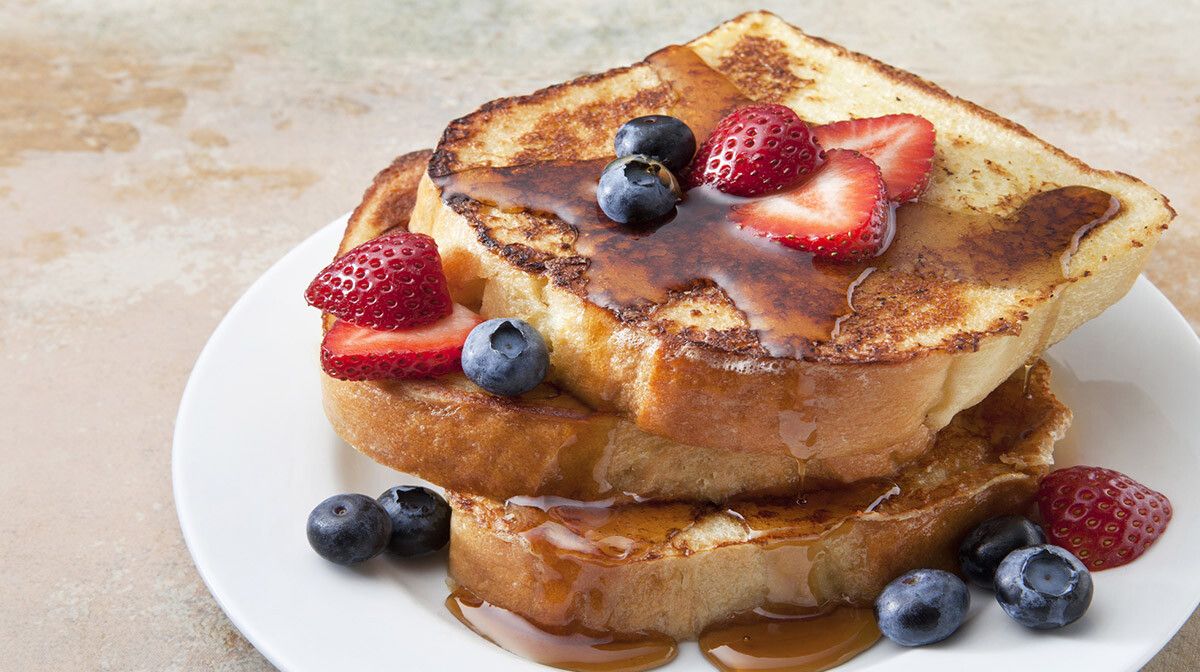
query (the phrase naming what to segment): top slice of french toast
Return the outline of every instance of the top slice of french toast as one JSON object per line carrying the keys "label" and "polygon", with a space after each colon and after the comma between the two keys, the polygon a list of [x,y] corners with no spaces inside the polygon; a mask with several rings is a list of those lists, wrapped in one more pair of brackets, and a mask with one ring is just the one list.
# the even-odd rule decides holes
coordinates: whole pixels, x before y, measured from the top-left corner
{"label": "top slice of french toast", "polygon": [[[661,51],[640,63],[581,78],[525,96],[497,100],[450,124],[432,158],[418,197],[410,228],[431,234],[439,245],[456,300],[480,306],[488,316],[514,315],[534,323],[552,347],[552,379],[597,408],[622,411],[647,431],[690,444],[746,450],[786,450],[801,459],[814,452],[851,453],[946,424],[956,412],[977,402],[1021,365],[1120,298],[1128,290],[1173,214],[1164,197],[1132,176],[1092,169],[1017,125],[914,76],[805,33],[767,12],[743,14],[678,49]],[[898,113],[922,115],[936,127],[937,141],[931,184],[918,203],[899,206],[893,247],[867,268],[823,267],[806,277],[781,273],[781,265],[743,266],[735,253],[720,270],[722,238],[701,236],[647,252],[638,239],[589,244],[580,230],[553,213],[565,198],[584,199],[595,183],[560,188],[534,207],[497,197],[496,175],[519,201],[529,181],[570,165],[598,176],[618,126],[633,117],[664,112],[684,119],[701,139],[723,112],[750,101],[785,104],[812,124]],[[771,326],[813,319],[794,301],[764,323],[762,305],[751,307],[730,299],[733,286],[748,283],[767,296],[802,293],[831,276],[839,281],[846,300],[827,316],[828,330],[800,341],[772,339]],[[1043,198],[1077,185],[1108,193],[1120,208],[1096,226],[1075,225],[1063,239],[1059,226],[1080,216],[1081,201]],[[648,273],[667,283],[655,295],[620,301],[622,275]],[[812,263],[801,253],[793,253],[798,266]]]}

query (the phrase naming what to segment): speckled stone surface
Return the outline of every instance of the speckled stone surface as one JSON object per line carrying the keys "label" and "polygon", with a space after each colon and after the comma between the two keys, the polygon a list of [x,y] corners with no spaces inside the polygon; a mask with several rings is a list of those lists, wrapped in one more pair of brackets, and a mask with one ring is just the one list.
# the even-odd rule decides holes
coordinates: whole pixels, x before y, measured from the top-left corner
{"label": "speckled stone surface", "polygon": [[[399,152],[434,144],[445,122],[492,98],[635,60],[664,44],[683,41],[754,5],[717,2],[340,2],[42,2],[0,2],[0,357],[3,372],[0,492],[8,503],[0,525],[0,669],[263,670],[270,665],[230,626],[198,578],[181,539],[171,498],[169,451],[175,409],[194,358],[226,309],[269,264],[313,231],[353,207],[373,174]],[[761,3],[805,29],[916,72],[1014,119],[1092,164],[1138,175],[1168,195],[1180,213],[1146,273],[1200,327],[1200,186],[1200,5],[1194,2],[966,3],[932,0],[812,1]],[[1196,617],[1146,669],[1155,672],[1194,670],[1200,660],[1200,621]]]}

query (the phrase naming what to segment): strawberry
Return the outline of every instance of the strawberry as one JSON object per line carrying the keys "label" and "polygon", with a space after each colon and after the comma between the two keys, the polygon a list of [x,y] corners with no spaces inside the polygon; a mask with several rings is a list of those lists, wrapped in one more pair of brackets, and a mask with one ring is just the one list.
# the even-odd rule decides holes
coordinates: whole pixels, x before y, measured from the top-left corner
{"label": "strawberry", "polygon": [[1079,558],[1089,570],[1096,571],[1126,564],[1141,556],[1164,531],[1172,517],[1172,506],[1165,496],[1116,471],[1094,467],[1079,466],[1053,472],[1042,480],[1036,498],[1049,541],[1067,549]]}
{"label": "strawberry", "polygon": [[834,150],[827,153],[826,161],[816,174],[798,187],[787,192],[736,206],[732,209],[732,219],[738,224],[789,247],[804,250],[824,258],[850,261],[877,255],[892,234],[893,214],[879,168],[868,158],[851,150]]}
{"label": "strawberry", "polygon": [[386,378],[430,378],[459,370],[463,345],[469,332],[483,319],[463,306],[454,304],[450,315],[432,324],[408,329],[384,331],[372,329],[341,320],[336,321],[323,340],[321,351],[322,366],[328,375],[344,380],[364,380]]}
{"label": "strawberry", "polygon": [[738,108],[721,120],[697,152],[687,175],[688,187],[709,184],[726,193],[741,196],[761,195],[789,187],[814,170],[820,161],[821,150],[808,126],[788,107],[775,104],[757,104]]}
{"label": "strawberry", "polygon": [[308,287],[305,296],[309,304],[352,324],[379,330],[411,328],[435,322],[451,314],[452,304],[436,243],[427,235],[415,233],[397,232],[374,239],[354,248],[321,271]]}
{"label": "strawberry", "polygon": [[880,166],[890,199],[897,202],[915,200],[928,186],[933,159],[936,133],[933,125],[923,117],[910,114],[896,114],[879,117],[843,121],[816,127],[813,131],[819,144],[826,149],[841,148],[855,150],[869,157]]}

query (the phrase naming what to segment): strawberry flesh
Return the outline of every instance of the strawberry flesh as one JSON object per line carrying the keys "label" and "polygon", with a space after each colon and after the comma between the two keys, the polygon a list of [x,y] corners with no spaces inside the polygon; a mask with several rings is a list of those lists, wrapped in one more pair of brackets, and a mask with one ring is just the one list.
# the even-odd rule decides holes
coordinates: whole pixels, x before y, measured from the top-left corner
{"label": "strawberry flesh", "polygon": [[1072,551],[1089,570],[1096,571],[1124,565],[1140,557],[1162,534],[1172,517],[1172,506],[1165,496],[1117,471],[1095,467],[1078,466],[1053,472],[1042,480],[1036,498],[1049,542]]}
{"label": "strawberry flesh", "polygon": [[336,321],[326,334],[321,346],[321,359],[323,368],[328,375],[343,380],[363,380],[397,378],[428,378],[440,376],[460,369],[462,348],[467,336],[483,318],[463,306],[454,304],[450,315],[432,324],[401,330],[375,330],[342,320]]}
{"label": "strawberry flesh", "polygon": [[740,196],[752,196],[770,193],[790,187],[813,171],[820,162],[821,150],[808,126],[788,107],[775,104],[757,104],[739,108],[722,119],[698,150],[684,180],[689,187],[708,184],[725,193]]}
{"label": "strawberry flesh", "polygon": [[309,286],[305,295],[309,304],[352,324],[378,330],[405,329],[434,323],[451,314],[452,304],[436,243],[428,235],[402,231],[382,236],[357,246],[322,270]]}
{"label": "strawberry flesh", "polygon": [[849,150],[828,151],[825,163],[812,177],[795,189],[734,207],[731,217],[738,225],[789,247],[806,251],[822,258],[851,261],[878,255],[889,240],[894,220],[893,212],[879,167],[864,155]]}
{"label": "strawberry flesh", "polygon": [[813,131],[820,145],[826,149],[848,149],[858,151],[879,164],[891,200],[898,202],[912,201],[921,195],[928,186],[933,162],[936,134],[934,126],[925,118],[910,114],[897,114],[878,117],[843,121],[816,127]]}

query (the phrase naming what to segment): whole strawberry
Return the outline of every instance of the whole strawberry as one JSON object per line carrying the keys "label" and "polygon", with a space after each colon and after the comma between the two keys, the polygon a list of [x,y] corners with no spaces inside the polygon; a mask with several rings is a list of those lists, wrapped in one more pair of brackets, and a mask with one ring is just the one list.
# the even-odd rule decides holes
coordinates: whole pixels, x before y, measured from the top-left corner
{"label": "whole strawberry", "polygon": [[430,324],[448,316],[452,310],[452,304],[436,243],[423,233],[397,232],[374,239],[354,248],[321,271],[308,287],[305,296],[309,304],[352,324],[377,330],[405,329]]}
{"label": "whole strawberry", "polygon": [[687,176],[688,186],[713,185],[722,192],[738,196],[755,196],[784,189],[795,184],[814,170],[821,160],[822,151],[809,127],[788,107],[775,104],[756,104],[739,108],[722,119],[696,153]]}
{"label": "whole strawberry", "polygon": [[1053,472],[1042,480],[1036,499],[1050,543],[1066,548],[1079,558],[1090,571],[1097,571],[1126,564],[1141,556],[1162,534],[1172,517],[1172,506],[1165,496],[1116,471],[1097,467],[1078,466]]}

